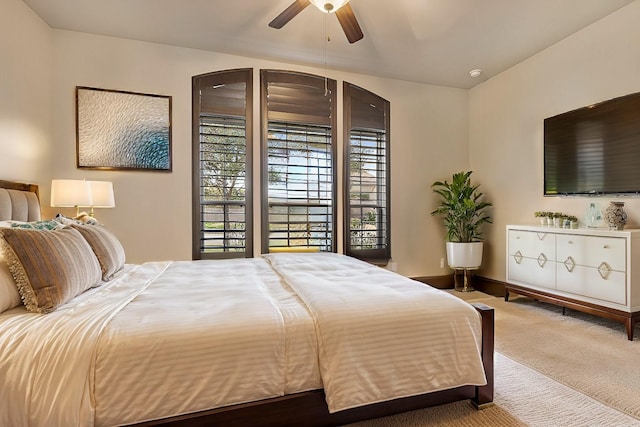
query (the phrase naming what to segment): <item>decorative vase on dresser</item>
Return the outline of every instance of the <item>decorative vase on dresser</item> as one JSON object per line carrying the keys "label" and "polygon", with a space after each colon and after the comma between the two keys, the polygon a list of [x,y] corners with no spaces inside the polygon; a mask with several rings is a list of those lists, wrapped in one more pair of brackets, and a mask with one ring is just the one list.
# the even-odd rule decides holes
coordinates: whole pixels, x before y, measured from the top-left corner
{"label": "decorative vase on dresser", "polygon": [[611,201],[609,206],[605,210],[604,218],[610,230],[623,230],[624,227],[627,221],[627,215],[624,209],[624,202],[615,201]]}
{"label": "decorative vase on dresser", "polygon": [[585,223],[588,228],[594,228],[599,226],[602,220],[602,213],[600,209],[597,204],[592,202],[589,206],[585,214],[585,218],[584,219]]}

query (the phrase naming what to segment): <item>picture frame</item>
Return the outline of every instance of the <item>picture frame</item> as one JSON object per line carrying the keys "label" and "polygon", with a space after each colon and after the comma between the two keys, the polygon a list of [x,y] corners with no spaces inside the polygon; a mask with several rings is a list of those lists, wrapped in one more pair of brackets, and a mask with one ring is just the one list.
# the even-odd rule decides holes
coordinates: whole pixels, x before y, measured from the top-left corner
{"label": "picture frame", "polygon": [[83,86],[76,86],[76,149],[77,167],[81,169],[163,171],[172,172],[172,128],[171,123],[172,101],[171,96],[105,89]]}

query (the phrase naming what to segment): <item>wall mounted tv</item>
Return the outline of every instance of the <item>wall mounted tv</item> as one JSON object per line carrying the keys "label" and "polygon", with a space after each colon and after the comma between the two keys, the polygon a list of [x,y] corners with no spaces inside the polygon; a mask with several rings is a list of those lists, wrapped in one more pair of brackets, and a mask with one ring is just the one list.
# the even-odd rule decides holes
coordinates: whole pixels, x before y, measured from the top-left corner
{"label": "wall mounted tv", "polygon": [[544,195],[557,195],[640,194],[640,92],[613,99],[548,118],[544,120]]}

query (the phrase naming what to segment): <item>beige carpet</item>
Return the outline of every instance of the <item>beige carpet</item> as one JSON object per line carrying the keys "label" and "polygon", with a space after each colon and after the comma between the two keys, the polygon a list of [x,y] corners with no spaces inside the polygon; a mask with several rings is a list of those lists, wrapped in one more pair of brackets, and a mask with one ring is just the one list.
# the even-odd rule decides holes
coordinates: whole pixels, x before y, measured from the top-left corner
{"label": "beige carpet", "polygon": [[561,307],[522,297],[511,298],[509,303],[500,298],[489,297],[481,300],[496,309],[496,350],[501,353],[564,384],[612,407],[640,419],[640,325],[636,325],[635,341],[628,341],[624,327],[619,323],[568,309],[563,317]]}
{"label": "beige carpet", "polygon": [[567,316],[562,316],[562,309],[549,304],[539,303],[527,298],[516,297],[509,302],[478,292],[465,294],[454,293],[467,301],[481,301],[496,308],[496,374],[495,407],[480,411],[475,410],[469,402],[460,402],[355,424],[354,427],[493,426],[628,426],[640,426],[640,328],[636,329],[637,341],[629,342],[622,324],[567,310]]}

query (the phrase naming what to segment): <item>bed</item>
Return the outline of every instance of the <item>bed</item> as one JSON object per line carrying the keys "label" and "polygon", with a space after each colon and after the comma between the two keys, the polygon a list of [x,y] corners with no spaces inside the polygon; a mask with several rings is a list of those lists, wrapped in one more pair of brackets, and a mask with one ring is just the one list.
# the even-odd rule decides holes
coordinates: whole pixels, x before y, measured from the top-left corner
{"label": "bed", "polygon": [[[352,258],[336,254],[284,253],[249,259],[210,261],[154,262],[137,265],[124,264],[124,252],[111,233],[96,225],[69,225],[53,230],[13,230],[0,231],[5,261],[0,260],[0,286],[20,270],[32,284],[38,282],[28,263],[53,265],[58,246],[33,257],[34,250],[54,243],[76,255],[67,275],[76,279],[69,295],[38,290],[31,296],[19,273],[16,282],[23,303],[16,302],[15,291],[0,288],[0,298],[14,303],[0,303],[0,391],[11,398],[0,399],[0,425],[40,425],[44,424],[102,426],[118,425],[333,426],[470,398],[480,409],[493,403],[493,309],[483,305],[472,307],[454,296]],[[37,186],[0,181],[0,221],[12,220],[31,223],[40,220]]]}

